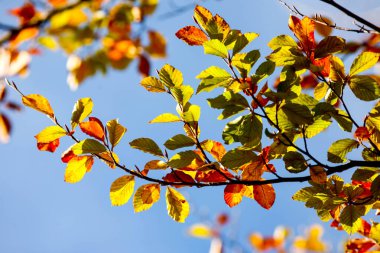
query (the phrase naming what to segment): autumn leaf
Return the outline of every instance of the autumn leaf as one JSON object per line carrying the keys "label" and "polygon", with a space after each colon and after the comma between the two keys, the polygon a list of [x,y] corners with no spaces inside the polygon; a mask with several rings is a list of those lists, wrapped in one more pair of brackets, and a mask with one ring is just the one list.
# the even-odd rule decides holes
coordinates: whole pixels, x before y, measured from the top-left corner
{"label": "autumn leaf", "polygon": [[30,95],[24,96],[22,97],[22,101],[24,105],[29,107],[33,109],[41,112],[52,118],[54,117],[54,113],[52,108],[51,107],[49,102],[46,98],[41,95],[37,94],[32,94]]}
{"label": "autumn leaf", "polygon": [[119,163],[120,159],[119,158],[116,154],[117,153],[107,151],[105,152],[99,153],[98,156],[102,159],[100,160],[109,166],[109,167],[113,169],[117,167],[116,163]]}
{"label": "autumn leaf", "polygon": [[187,44],[192,46],[197,45],[202,45],[206,40],[207,42],[208,38],[206,34],[203,31],[196,27],[192,26],[187,26],[182,28],[175,34],[177,37],[177,38],[181,39],[187,43]]}
{"label": "autumn leaf", "polygon": [[113,148],[114,147],[120,142],[120,141],[126,132],[128,130],[118,122],[118,119],[114,119],[107,122],[107,128],[108,132],[109,140]]}
{"label": "autumn leaf", "polygon": [[106,147],[104,145],[97,141],[92,139],[85,139],[74,145],[73,145],[71,149],[75,155],[83,154],[87,153],[91,153],[98,154],[106,151]]}
{"label": "autumn leaf", "polygon": [[301,44],[302,49],[309,55],[315,48],[314,30],[315,22],[309,18],[305,17],[301,20],[298,18],[294,16],[290,16],[289,21],[289,28],[293,31],[295,35],[299,40]]}
{"label": "autumn leaf", "polygon": [[239,204],[242,200],[244,191],[245,191],[245,185],[239,184],[229,184],[231,185],[227,185],[224,190],[224,198],[225,202],[229,207],[233,207]]}
{"label": "autumn leaf", "polygon": [[189,214],[190,210],[189,204],[182,194],[173,188],[169,187],[167,187],[166,194],[166,201],[168,213],[171,218],[176,221],[181,223],[185,222],[186,219]]}
{"label": "autumn leaf", "polygon": [[24,42],[30,40],[34,38],[38,35],[39,31],[37,28],[31,27],[32,28],[23,29],[19,32],[15,34],[11,37],[10,42],[11,47],[15,48],[19,46]]}
{"label": "autumn leaf", "polygon": [[153,204],[157,202],[159,200],[160,196],[160,189],[161,189],[159,184],[146,184],[148,185],[143,185],[139,187],[135,193],[133,200],[134,212],[139,212],[147,210],[151,208]]}
{"label": "autumn leaf", "polygon": [[12,9],[8,12],[11,14],[19,18],[20,20],[21,25],[28,23],[32,18],[34,18],[37,13],[37,12],[34,5],[32,3],[28,2],[27,1],[24,5],[18,8]]}
{"label": "autumn leaf", "polygon": [[110,189],[110,196],[111,204],[114,206],[120,206],[126,204],[132,195],[134,190],[135,180],[134,181],[134,176],[129,176],[125,175],[120,177],[113,182]]}
{"label": "autumn leaf", "polygon": [[151,57],[161,58],[166,57],[166,41],[163,35],[156,31],[149,31],[148,34],[150,43],[148,47],[146,49],[149,53]]}
{"label": "autumn leaf", "polygon": [[66,135],[66,130],[59,126],[49,126],[51,127],[47,127],[34,137],[36,138],[38,143],[48,143],[60,138]]}
{"label": "autumn leaf", "polygon": [[11,129],[11,125],[9,120],[5,114],[0,113],[0,142],[4,143],[8,143],[9,141]]}
{"label": "autumn leaf", "polygon": [[271,184],[268,184],[264,185],[254,185],[254,198],[260,206],[261,206],[266,209],[270,209],[273,205],[275,201],[275,197],[276,197],[275,191],[272,185]]}
{"label": "autumn leaf", "polygon": [[104,127],[102,123],[98,118],[94,117],[89,117],[89,121],[85,122],[82,122],[79,124],[82,131],[83,132],[88,135],[97,139],[101,141],[104,141],[104,135],[105,135],[104,131]]}
{"label": "autumn leaf", "polygon": [[324,168],[320,166],[314,166],[310,167],[310,172],[311,180],[316,183],[321,184],[325,184],[327,181],[327,176],[326,172]]}
{"label": "autumn leaf", "polygon": [[325,243],[321,240],[321,238],[323,234],[323,228],[319,225],[312,225],[308,231],[306,231],[306,236],[304,237],[300,236],[295,238],[293,245],[295,248],[308,251],[319,252],[325,252],[327,247]]}
{"label": "autumn leaf", "polygon": [[60,143],[60,139],[55,139],[57,140],[54,140],[48,143],[37,143],[37,148],[41,151],[55,152],[55,151],[58,147]]}
{"label": "autumn leaf", "polygon": [[93,102],[92,102],[91,98],[81,98],[75,103],[74,108],[72,113],[71,122],[72,129],[73,129],[86,118],[91,114],[93,106]]}
{"label": "autumn leaf", "polygon": [[65,182],[70,183],[76,183],[82,180],[86,172],[90,171],[94,162],[93,157],[91,156],[79,156],[72,158],[68,163],[66,169],[64,179]]}

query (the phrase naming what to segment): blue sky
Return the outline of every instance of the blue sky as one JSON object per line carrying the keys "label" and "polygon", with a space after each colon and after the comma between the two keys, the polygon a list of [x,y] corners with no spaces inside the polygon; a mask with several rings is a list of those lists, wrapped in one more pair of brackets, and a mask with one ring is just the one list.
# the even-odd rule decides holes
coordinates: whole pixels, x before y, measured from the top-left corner
{"label": "blue sky", "polygon": [[[191,238],[186,235],[186,228],[205,217],[214,218],[217,213],[226,212],[232,216],[235,238],[246,245],[248,234],[254,230],[270,236],[277,225],[289,226],[297,233],[302,233],[304,228],[319,221],[313,210],[307,209],[302,204],[291,200],[292,194],[305,184],[287,184],[275,186],[277,196],[275,205],[268,212],[246,198],[238,207],[231,209],[226,206],[223,199],[223,188],[197,189],[181,189],[191,204],[192,213],[185,224],[179,224],[168,218],[164,197],[147,212],[134,214],[131,202],[122,207],[111,207],[109,199],[109,187],[116,178],[122,175],[121,171],[111,170],[97,160],[92,171],[86,175],[83,181],[72,186],[63,181],[65,165],[60,162],[60,153],[71,144],[69,140],[61,142],[61,147],[54,155],[36,150],[34,135],[52,123],[41,114],[26,108],[22,113],[12,114],[13,134],[10,144],[0,146],[1,161],[0,192],[0,252],[72,252],[207,252],[210,241]],[[80,97],[92,97],[95,105],[93,115],[104,121],[117,117],[129,130],[116,151],[122,161],[130,167],[136,164],[142,166],[151,157],[130,148],[128,142],[139,137],[149,137],[161,144],[168,138],[182,132],[181,125],[148,125],[147,121],[164,112],[175,112],[175,104],[169,97],[161,94],[150,94],[139,85],[140,78],[136,73],[135,63],[124,72],[112,71],[105,76],[97,76],[88,80],[75,92],[70,91],[66,83],[66,56],[61,52],[44,52],[43,56],[33,58],[30,77],[23,79],[15,79],[24,93],[40,93],[48,98],[61,122],[69,123],[73,105]],[[263,57],[269,53],[266,43],[274,36],[290,32],[287,27],[289,11],[275,0],[237,1],[206,1],[204,5],[214,13],[218,13],[228,21],[232,27],[240,29],[245,32],[257,32],[261,36],[251,44],[251,48],[260,48]],[[163,19],[159,16],[171,9],[169,2],[175,2],[180,5],[189,3],[190,1],[163,1],[157,13],[147,24],[151,27],[160,30],[168,40],[168,59],[153,62],[156,69],[167,62],[184,72],[185,83],[196,87],[198,83],[194,76],[210,65],[224,66],[216,57],[204,55],[201,47],[189,47],[173,35],[179,28],[192,23],[192,9],[169,19]],[[214,95],[202,93],[192,101],[202,107],[201,125],[202,137],[220,140],[221,132],[227,121],[219,122],[215,119],[219,112],[209,109],[205,99]],[[324,151],[332,141],[336,140],[338,131],[330,130],[321,138],[311,143],[311,149],[318,157],[325,158]],[[325,234],[334,249],[338,247],[345,234],[328,229]],[[308,14],[314,8],[331,13],[335,13],[325,5],[314,5],[298,4]],[[360,7],[362,12],[379,7],[376,1],[368,1],[368,8]],[[4,12],[12,6],[8,1],[0,1]],[[11,98],[19,100],[16,94],[12,93]],[[355,110],[358,117],[360,110]],[[279,171],[282,165],[278,163]]]}

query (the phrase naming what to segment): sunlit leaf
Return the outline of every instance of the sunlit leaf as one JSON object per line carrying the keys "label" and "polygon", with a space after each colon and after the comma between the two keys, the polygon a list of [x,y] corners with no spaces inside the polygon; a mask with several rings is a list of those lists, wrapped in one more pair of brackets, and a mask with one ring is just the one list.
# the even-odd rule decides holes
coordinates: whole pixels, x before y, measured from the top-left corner
{"label": "sunlit leaf", "polygon": [[180,152],[171,157],[168,163],[167,162],[168,166],[175,168],[182,168],[187,166],[191,164],[193,160],[198,159],[200,159],[198,155],[193,151],[182,151],[184,152]]}
{"label": "sunlit leaf", "polygon": [[102,159],[100,160],[109,166],[109,167],[113,169],[116,168],[116,163],[119,163],[120,160],[116,153],[107,151],[108,152],[99,153],[98,156]]}
{"label": "sunlit leaf", "polygon": [[346,161],[346,157],[347,153],[348,153],[359,146],[359,142],[355,140],[351,139],[344,139],[336,141],[329,147],[328,152],[328,159],[330,162],[337,163],[342,163]]}
{"label": "sunlit leaf", "polygon": [[164,157],[164,156],[161,149],[159,147],[152,139],[148,138],[139,138],[134,140],[129,143],[132,148],[138,149],[144,152],[152,154],[152,155]]}
{"label": "sunlit leaf", "polygon": [[82,180],[86,172],[90,171],[92,166],[94,162],[94,160],[92,156],[76,156],[78,157],[73,157],[68,163],[66,169],[64,178],[65,182],[70,183],[76,183]]}
{"label": "sunlit leaf", "polygon": [[361,221],[360,217],[364,215],[365,213],[365,208],[366,207],[362,206],[349,205],[344,208],[339,217],[340,218],[340,222],[343,228],[347,233],[352,234],[353,234],[359,230],[362,222]]}
{"label": "sunlit leaf", "polygon": [[325,243],[321,240],[321,238],[323,234],[323,228],[319,225],[314,225],[310,227],[310,229],[306,232],[306,236],[304,237],[299,236],[295,238],[293,245],[295,248],[308,251],[319,252],[325,252],[327,247]]}
{"label": "sunlit leaf", "polygon": [[93,102],[92,102],[91,98],[81,98],[75,103],[74,108],[72,113],[71,122],[72,129],[73,129],[86,118],[91,114],[93,106]]}
{"label": "sunlit leaf", "polygon": [[83,132],[86,134],[99,140],[102,141],[104,140],[105,133],[104,132],[104,127],[102,123],[98,118],[94,117],[89,117],[89,121],[85,122],[82,122],[79,124],[82,131]]}
{"label": "sunlit leaf", "polygon": [[135,180],[134,181],[134,176],[129,176],[125,175],[120,177],[113,182],[110,188],[110,196],[111,204],[114,206],[120,206],[126,204],[132,195],[134,190]]}
{"label": "sunlit leaf", "polygon": [[279,35],[271,40],[268,44],[269,47],[273,50],[275,50],[280,47],[295,47],[299,46],[297,44],[291,36],[287,35]]}
{"label": "sunlit leaf", "polygon": [[107,122],[107,127],[109,142],[111,143],[112,147],[115,147],[120,141],[126,132],[128,130],[118,122],[118,119],[114,119]]}
{"label": "sunlit leaf", "polygon": [[217,56],[224,58],[227,58],[228,56],[228,51],[226,47],[223,43],[216,39],[212,39],[203,43],[204,51],[205,54],[209,54]]}
{"label": "sunlit leaf", "polygon": [[225,154],[221,160],[221,163],[226,167],[230,169],[234,169],[251,162],[256,160],[257,159],[257,155],[251,151],[245,150],[234,149],[229,151]]}
{"label": "sunlit leaf", "polygon": [[150,42],[148,47],[146,49],[149,53],[151,57],[161,58],[166,57],[166,40],[164,36],[160,33],[156,31],[150,31],[148,32],[149,40]]}
{"label": "sunlit leaf", "polygon": [[140,84],[147,90],[151,92],[166,92],[166,90],[162,82],[158,79],[156,77],[149,76],[147,77],[146,77],[142,80],[141,80]]}
{"label": "sunlit leaf", "polygon": [[160,69],[159,73],[159,77],[162,83],[168,88],[176,87],[180,87],[183,83],[183,77],[182,72],[172,66],[168,64],[166,64]]}
{"label": "sunlit leaf", "polygon": [[307,163],[305,159],[302,154],[294,151],[291,151],[286,153],[283,159],[287,170],[292,173],[299,173],[307,169]]}
{"label": "sunlit leaf", "polygon": [[261,206],[266,209],[270,209],[273,205],[275,201],[276,196],[275,191],[272,185],[271,184],[268,184],[264,185],[254,185],[254,189],[253,194],[254,192],[254,198],[260,206]]}
{"label": "sunlit leaf", "polygon": [[144,167],[144,170],[163,170],[167,168],[168,166],[166,162],[159,160],[152,160],[148,162],[147,162]]}
{"label": "sunlit leaf", "polygon": [[310,167],[310,172],[311,180],[316,183],[321,184],[325,184],[327,181],[327,176],[326,172],[324,168],[320,166],[314,166]]}
{"label": "sunlit leaf", "polygon": [[54,113],[52,108],[51,107],[49,102],[46,98],[41,95],[37,94],[32,94],[30,95],[24,96],[22,97],[22,101],[24,105],[29,107],[33,109],[41,112],[52,118],[54,117]]}
{"label": "sunlit leaf", "polygon": [[192,26],[187,26],[182,28],[178,31],[176,33],[177,38],[181,39],[187,43],[187,44],[192,46],[195,45],[202,45],[206,40],[207,42],[208,38],[206,34],[203,31],[196,27]]}
{"label": "sunlit leaf", "polygon": [[207,9],[201,6],[197,5],[194,10],[194,17],[195,21],[199,24],[202,29],[206,29],[206,25],[212,18],[213,17],[210,11]]}
{"label": "sunlit leaf", "polygon": [[225,202],[229,207],[233,207],[239,204],[242,200],[244,191],[245,191],[245,186],[241,184],[230,184],[232,185],[227,185],[224,190],[224,198]]}
{"label": "sunlit leaf", "polygon": [[154,120],[149,121],[149,123],[164,123],[175,122],[179,122],[182,120],[179,117],[173,114],[169,113],[165,113],[163,114],[162,114],[153,119]]}
{"label": "sunlit leaf", "polygon": [[60,138],[66,135],[66,130],[59,126],[51,126],[47,127],[38,134],[35,137],[39,143],[48,143]]}
{"label": "sunlit leaf", "polygon": [[174,136],[165,142],[164,145],[165,147],[171,150],[174,150],[180,148],[191,146],[195,145],[194,140],[182,134],[179,134]]}
{"label": "sunlit leaf", "polygon": [[380,54],[372,52],[364,52],[362,53],[356,57],[351,66],[350,71],[350,76],[353,76],[358,74],[372,67],[378,62]]}
{"label": "sunlit leaf", "polygon": [[75,155],[78,155],[87,153],[91,153],[98,154],[106,151],[106,147],[102,144],[96,140],[92,139],[85,139],[74,145],[73,145],[71,149]]}
{"label": "sunlit leaf", "polygon": [[360,75],[356,75],[352,77],[351,78],[349,82],[349,86],[356,97],[362,100],[367,101],[371,101],[380,98],[380,84],[374,79],[369,76]]}
{"label": "sunlit leaf", "polygon": [[159,184],[147,184],[139,187],[136,191],[133,200],[134,212],[139,212],[144,211],[150,209],[153,205],[155,203],[159,200],[160,196],[160,189],[161,189]]}
{"label": "sunlit leaf", "polygon": [[166,200],[168,213],[171,218],[176,221],[179,222],[183,223],[186,219],[189,214],[190,210],[189,204],[182,194],[177,191],[173,188],[169,187],[167,187],[166,194]]}

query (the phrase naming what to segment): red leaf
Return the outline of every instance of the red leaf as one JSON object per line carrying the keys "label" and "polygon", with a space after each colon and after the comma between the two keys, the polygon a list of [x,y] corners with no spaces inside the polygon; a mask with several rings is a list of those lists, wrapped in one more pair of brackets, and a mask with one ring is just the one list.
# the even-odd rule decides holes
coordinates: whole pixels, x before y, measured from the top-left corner
{"label": "red leaf", "polygon": [[185,183],[182,185],[174,185],[174,187],[179,188],[186,186],[186,183],[192,183],[196,182],[194,180],[191,176],[187,174],[182,171],[177,170],[170,173],[169,173],[162,178],[164,181],[172,183],[176,182],[177,183]]}
{"label": "red leaf", "polygon": [[192,46],[197,45],[202,45],[206,40],[207,42],[208,38],[206,34],[203,31],[196,27],[192,26],[186,26],[177,31],[175,35],[180,39],[186,42],[187,44]]}
{"label": "red leaf", "polygon": [[[226,170],[218,170],[221,172],[215,171],[217,170],[202,171],[198,170],[194,179],[199,182],[204,182],[208,183],[213,182],[223,182],[227,181],[226,177],[231,178],[233,178],[233,175],[229,172]],[[224,174],[225,176],[222,175]]]}
{"label": "red leaf", "polygon": [[325,77],[328,77],[330,72],[330,64],[331,66],[330,60],[330,56],[327,56],[327,57],[319,59],[316,59],[312,60],[312,64],[318,67],[319,69],[319,70],[315,72],[317,72],[321,74]]}
{"label": "red leaf", "polygon": [[21,6],[21,7],[9,10],[9,13],[19,18],[21,24],[25,24],[29,22],[36,14],[37,13],[35,8],[33,4],[29,2],[28,2]]}
{"label": "red leaf", "polygon": [[66,151],[62,153],[61,158],[62,162],[64,163],[68,163],[72,158],[76,156],[71,149],[71,146],[70,148],[66,150]]}
{"label": "red leaf", "polygon": [[102,123],[98,118],[94,117],[89,117],[89,121],[87,122],[81,122],[80,125],[81,130],[86,134],[99,140],[103,141],[104,139],[104,127]]}
{"label": "red leaf", "polygon": [[229,216],[227,214],[223,213],[221,215],[220,213],[217,217],[217,221],[219,225],[225,225],[229,220]]}
{"label": "red leaf", "polygon": [[232,185],[227,185],[224,190],[224,199],[226,203],[229,207],[232,207],[237,205],[242,201],[244,190],[245,192],[245,186],[241,184],[230,184]]}
{"label": "red leaf", "polygon": [[308,75],[304,77],[303,77],[301,81],[301,87],[304,89],[308,89],[315,88],[317,86],[318,82],[316,78],[312,75]]}
{"label": "red leaf", "polygon": [[262,207],[266,209],[270,209],[273,205],[275,201],[275,197],[276,197],[274,189],[272,185],[270,184],[266,184],[268,185],[255,185],[254,188],[254,197],[258,204],[262,206]]}
{"label": "red leaf", "polygon": [[354,134],[354,138],[358,139],[360,141],[365,141],[369,139],[371,137],[372,133],[370,133],[370,131],[364,126],[362,127],[358,127],[355,132]]}
{"label": "red leaf", "polygon": [[150,64],[148,59],[144,55],[140,55],[139,60],[138,69],[140,74],[144,77],[146,77],[150,75]]}
{"label": "red leaf", "polygon": [[53,153],[56,150],[60,143],[60,139],[59,138],[49,143],[37,143],[37,148],[41,151],[48,151]]}

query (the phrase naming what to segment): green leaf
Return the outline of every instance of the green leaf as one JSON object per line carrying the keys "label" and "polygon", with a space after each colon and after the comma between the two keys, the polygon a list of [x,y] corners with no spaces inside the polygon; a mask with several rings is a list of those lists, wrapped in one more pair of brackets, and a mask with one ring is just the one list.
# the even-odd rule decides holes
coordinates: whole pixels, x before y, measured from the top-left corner
{"label": "green leaf", "polygon": [[341,224],[343,228],[347,233],[352,234],[356,233],[361,227],[362,226],[362,222],[360,218],[362,216],[365,214],[365,206],[349,205],[344,208],[339,217],[340,221]]}
{"label": "green leaf", "polygon": [[293,200],[302,202],[306,202],[317,193],[316,189],[313,187],[306,187],[297,191],[292,197]]}
{"label": "green leaf", "polygon": [[98,141],[93,139],[87,139],[83,140],[78,143],[74,144],[71,148],[71,149],[75,155],[77,155],[89,153],[98,154],[106,151],[106,147]]}
{"label": "green leaf", "polygon": [[328,128],[331,124],[332,122],[329,120],[325,120],[323,116],[322,116],[315,119],[314,123],[306,127],[305,132],[306,139],[307,138],[311,138],[322,132]]}
{"label": "green leaf", "polygon": [[192,87],[188,85],[182,85],[182,86],[178,88],[174,87],[170,90],[172,94],[177,102],[179,104],[183,106],[187,104],[187,103],[193,95],[194,91]]}
{"label": "green leaf", "polygon": [[179,122],[182,120],[179,117],[173,114],[169,113],[165,113],[163,114],[162,114],[153,119],[154,120],[149,121],[149,123],[164,123],[175,122]]}
{"label": "green leaf", "polygon": [[195,145],[195,144],[194,140],[187,136],[182,134],[179,134],[174,136],[165,142],[164,145],[165,147],[171,150],[174,150],[180,148],[191,146]]}
{"label": "green leaf", "polygon": [[298,46],[296,42],[291,36],[287,35],[279,35],[271,40],[268,44],[268,45],[272,50],[276,50],[277,48],[284,47],[293,47],[297,48]]}
{"label": "green leaf", "polygon": [[233,55],[234,55],[239,52],[243,49],[256,38],[258,37],[258,34],[256,33],[246,33],[238,36],[234,45],[233,50]]}
{"label": "green leaf", "polygon": [[159,147],[152,139],[148,138],[139,138],[134,140],[129,143],[132,148],[138,149],[144,152],[149,153],[156,156],[164,157],[164,156],[161,149]]}
{"label": "green leaf", "polygon": [[218,109],[223,109],[223,111],[218,117],[219,120],[228,118],[250,107],[247,100],[243,96],[238,93],[234,93],[230,91],[226,91],[222,94],[215,98],[207,99],[208,103],[209,103],[210,107]]}
{"label": "green leaf", "polygon": [[315,58],[323,58],[331,54],[336,53],[342,51],[345,47],[345,40],[342,38],[335,36],[328,36],[321,40],[316,47],[315,52]]}
{"label": "green leaf", "polygon": [[159,77],[162,83],[168,88],[176,87],[180,87],[183,83],[183,76],[181,72],[179,70],[168,64],[167,64],[163,66],[159,72]]}
{"label": "green leaf", "polygon": [[118,119],[114,119],[107,122],[107,127],[109,138],[110,144],[111,142],[112,147],[115,147],[120,141],[124,135],[127,130],[128,129],[118,123]]}
{"label": "green leaf", "polygon": [[261,144],[262,130],[263,128],[261,120],[262,119],[255,115],[246,115],[237,118],[226,125],[223,131],[222,137],[226,144],[231,144],[235,142],[239,142],[246,147],[253,148]]}
{"label": "green leaf", "polygon": [[368,181],[372,177],[380,173],[380,171],[378,168],[362,167],[357,169],[356,169],[354,173],[352,175],[351,180],[364,181]]}
{"label": "green leaf", "polygon": [[228,58],[228,51],[226,47],[223,43],[216,39],[212,39],[203,43],[204,51],[205,54],[209,54],[217,56],[224,58]]}
{"label": "green leaf", "polygon": [[379,175],[372,181],[371,188],[371,192],[375,198],[378,198],[380,195],[380,175]]}
{"label": "green leaf", "polygon": [[184,122],[190,123],[194,122],[198,122],[200,117],[201,112],[201,108],[197,105],[190,105],[187,109],[187,110],[182,113],[182,118]]}
{"label": "green leaf", "polygon": [[372,67],[378,62],[380,54],[372,52],[362,52],[361,54],[356,57],[351,66],[350,71],[350,76],[353,76],[359,74],[359,73],[364,71],[367,70]]}
{"label": "green leaf", "polygon": [[223,157],[221,161],[222,165],[230,169],[233,169],[238,168],[243,165],[254,161],[257,160],[257,155],[251,151],[237,149],[233,149],[233,150],[228,151]]}
{"label": "green leaf", "polygon": [[278,48],[268,56],[265,58],[273,62],[278,66],[285,66],[290,65],[296,67],[304,67],[306,68],[308,64],[308,59],[304,56],[303,56],[302,52],[297,49],[293,47],[282,47]]}
{"label": "green leaf", "polygon": [[294,151],[291,151],[286,153],[283,159],[287,170],[292,173],[299,173],[307,169],[307,163],[302,154],[299,153]]}
{"label": "green leaf", "polygon": [[342,163],[347,161],[346,157],[347,153],[351,152],[354,149],[359,147],[359,142],[355,140],[351,139],[343,139],[336,141],[329,147],[328,152],[328,161],[335,163]]}
{"label": "green leaf", "polygon": [[91,98],[81,98],[75,103],[74,108],[72,113],[71,122],[72,129],[73,129],[86,118],[91,114],[93,106],[93,102],[92,102]]}
{"label": "green leaf", "polygon": [[146,77],[142,80],[141,80],[140,84],[147,90],[151,92],[166,92],[165,86],[163,84],[158,78],[150,76]]}
{"label": "green leaf", "polygon": [[201,82],[197,89],[197,93],[199,93],[203,91],[210,91],[218,87],[228,86],[231,83],[232,79],[231,75],[225,70],[219,67],[215,66],[211,66],[205,70],[200,73],[196,78],[201,80]]}
{"label": "green leaf", "polygon": [[269,76],[274,72],[275,68],[275,63],[269,60],[266,61],[260,64],[255,73],[256,75],[261,76],[261,80],[262,79]]}
{"label": "green leaf", "polygon": [[247,53],[239,53],[233,56],[232,61],[232,65],[238,69],[242,77],[247,77],[250,72],[252,67],[257,61],[260,57],[260,53],[259,50],[253,50]]}
{"label": "green leaf", "polygon": [[289,121],[295,124],[300,125],[309,125],[313,123],[313,116],[307,106],[299,104],[294,103],[290,103],[288,102],[281,107],[281,109],[287,117]]}
{"label": "green leaf", "polygon": [[191,164],[193,160],[198,159],[200,159],[201,160],[199,156],[193,151],[189,150],[190,151],[186,151],[180,152],[171,157],[168,163],[166,164],[170,167],[177,168],[183,168]]}
{"label": "green leaf", "polygon": [[356,75],[351,78],[349,82],[349,86],[356,97],[362,100],[367,101],[371,101],[380,98],[380,85],[374,79],[369,76],[366,76]]}

